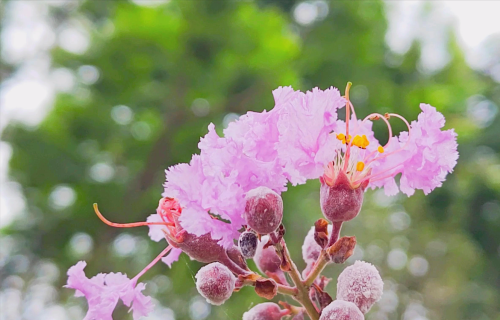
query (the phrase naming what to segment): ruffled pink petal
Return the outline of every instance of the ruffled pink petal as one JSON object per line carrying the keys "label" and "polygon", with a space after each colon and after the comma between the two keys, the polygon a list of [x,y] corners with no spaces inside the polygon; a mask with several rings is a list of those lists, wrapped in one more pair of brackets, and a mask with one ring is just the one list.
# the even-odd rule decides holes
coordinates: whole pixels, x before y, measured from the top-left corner
{"label": "ruffled pink petal", "polygon": [[[408,195],[412,195],[416,189],[423,190],[424,194],[427,194],[437,187],[441,186],[447,174],[452,172],[457,162],[458,157],[457,144],[456,139],[457,135],[453,129],[442,131],[441,129],[445,123],[444,116],[433,107],[427,104],[421,104],[422,113],[418,116],[418,120],[412,122],[411,127],[412,128],[409,146],[410,157],[404,163],[400,184],[401,191]],[[403,135],[400,139],[403,143],[408,139],[407,135]]]}
{"label": "ruffled pink petal", "polygon": [[161,259],[161,261],[171,268],[172,264],[177,261],[178,261],[179,257],[182,252],[182,250],[177,248],[173,248],[167,256]]}
{"label": "ruffled pink petal", "polygon": [[140,282],[137,286],[135,280],[130,280],[126,275],[119,273],[99,274],[91,279],[87,278],[83,270],[87,264],[83,261],[81,261],[68,270],[68,281],[65,287],[75,289],[78,296],[84,295],[87,300],[89,308],[84,320],[112,320],[112,314],[119,299],[121,299],[125,305],[130,306],[134,314],[134,320],[136,320],[152,311],[153,306],[150,298],[143,295],[141,291],[144,289],[145,285]]}
{"label": "ruffled pink petal", "polygon": [[284,172],[290,182],[294,185],[303,183],[308,179],[316,179],[323,173],[324,167],[329,160],[325,155],[333,151],[329,149],[333,143],[330,133],[334,128],[337,117],[337,109],[345,105],[345,99],[341,97],[339,91],[333,87],[323,91],[316,88],[304,94],[299,92],[286,102],[280,110],[281,115],[277,125],[280,135],[277,146],[279,157],[284,167]]}
{"label": "ruffled pink petal", "polygon": [[[166,227],[159,225],[149,225],[149,230],[148,235],[153,241],[158,242],[163,239],[165,239],[165,236],[162,230],[167,228]],[[163,221],[160,216],[161,215],[155,214],[153,214],[148,217],[146,221],[149,222],[161,222]]]}

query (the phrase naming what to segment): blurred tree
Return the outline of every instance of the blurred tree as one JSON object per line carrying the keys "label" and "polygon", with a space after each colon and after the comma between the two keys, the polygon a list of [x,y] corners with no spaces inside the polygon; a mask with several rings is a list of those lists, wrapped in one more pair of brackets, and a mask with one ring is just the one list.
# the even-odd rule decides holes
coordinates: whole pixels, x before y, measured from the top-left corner
{"label": "blurred tree", "polygon": [[[498,253],[500,213],[498,164],[500,127],[493,113],[489,126],[476,124],[478,103],[500,104],[499,86],[487,77],[470,70],[451,33],[448,46],[452,59],[443,69],[430,73],[422,71],[420,44],[417,40],[403,57],[391,52],[384,40],[387,27],[384,5],[381,1],[323,1],[305,2],[265,0],[256,2],[206,1],[174,1],[151,7],[116,1],[99,2],[87,1],[76,7],[51,7],[57,25],[76,19],[91,33],[91,47],[83,54],[73,54],[60,48],[52,50],[52,68],[71,72],[78,82],[71,92],[58,94],[52,111],[36,129],[13,123],[4,132],[2,138],[13,146],[13,155],[10,164],[10,177],[22,185],[28,206],[23,217],[2,231],[4,241],[13,239],[16,245],[2,272],[2,278],[18,274],[28,280],[36,278],[39,264],[52,260],[61,272],[55,283],[61,301],[86,308],[82,299],[70,298],[71,290],[59,289],[65,282],[65,270],[81,258],[88,262],[87,273],[119,271],[134,275],[164,246],[147,240],[146,229],[120,230],[103,225],[94,215],[91,205],[95,201],[110,220],[121,222],[139,221],[153,213],[162,190],[163,170],[172,164],[189,161],[209,122],[214,122],[221,130],[229,121],[248,110],[259,111],[273,107],[271,90],[287,84],[305,90],[315,87],[344,86],[347,81],[353,81],[352,99],[360,113],[396,111],[411,120],[418,114],[418,103],[425,102],[437,106],[459,134],[461,158],[456,171],[442,187],[425,198],[421,193],[405,201],[402,197],[387,198],[379,192],[368,192],[362,215],[347,225],[343,233],[357,235],[359,245],[355,256],[376,264],[386,280],[384,299],[368,314],[367,319],[498,319],[500,300],[500,258]],[[163,306],[172,309],[177,319],[202,319],[204,305],[195,291],[192,276],[201,265],[184,257],[170,269],[160,264],[148,273],[148,290]],[[295,258],[299,260],[302,240],[311,225],[320,217],[318,182],[289,189],[284,195],[286,236]],[[221,307],[213,308],[207,319],[237,319],[259,298],[246,287]],[[316,6],[317,16],[308,22],[296,12],[299,5]],[[21,256],[29,257],[31,267],[24,272],[18,266]],[[115,319],[127,319],[125,307],[115,312]],[[382,141],[388,135],[376,124],[377,135]],[[329,275],[334,277],[344,268],[332,267]],[[161,319],[169,314],[167,309],[157,309]],[[328,291],[335,293],[335,283],[331,283]],[[27,297],[31,285],[22,289]],[[403,129],[403,124],[395,123],[395,129]],[[89,252],[82,244],[93,245]]]}

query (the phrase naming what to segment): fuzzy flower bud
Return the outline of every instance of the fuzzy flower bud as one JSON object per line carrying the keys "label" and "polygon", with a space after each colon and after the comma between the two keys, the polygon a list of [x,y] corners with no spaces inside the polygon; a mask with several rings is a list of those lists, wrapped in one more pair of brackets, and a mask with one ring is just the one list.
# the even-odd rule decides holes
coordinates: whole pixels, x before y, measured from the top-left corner
{"label": "fuzzy flower bud", "polygon": [[335,300],[328,305],[322,312],[321,315],[320,320],[364,320],[364,316],[355,304],[351,303],[351,302],[339,300]]}
{"label": "fuzzy flower bud", "polygon": [[280,320],[288,312],[285,310],[281,310],[279,306],[275,303],[271,302],[262,303],[257,305],[249,310],[243,314],[243,320]]}
{"label": "fuzzy flower bud", "polygon": [[257,247],[258,243],[258,239],[256,234],[252,232],[244,231],[246,232],[241,233],[238,243],[242,254],[243,256],[244,257],[248,259],[253,258],[256,252]]}
{"label": "fuzzy flower bud", "polygon": [[381,298],[383,290],[383,281],[377,269],[372,264],[361,261],[356,261],[354,264],[344,269],[344,271],[338,276],[337,291],[337,299],[352,302],[364,313],[368,312],[372,305]]}
{"label": "fuzzy flower bud", "polygon": [[338,222],[349,221],[357,216],[361,208],[366,184],[354,188],[344,172],[340,171],[336,179],[332,184],[328,183],[326,179],[321,179],[320,198],[321,209],[325,217],[332,222]]}
{"label": "fuzzy flower bud", "polygon": [[281,263],[281,260],[273,246],[270,246],[264,249],[264,246],[268,241],[269,238],[266,236],[261,238],[261,240],[258,244],[255,256],[254,255],[254,260],[257,266],[262,273],[266,274],[268,272],[276,273],[281,271],[280,267]]}
{"label": "fuzzy flower bud", "polygon": [[249,227],[261,234],[267,234],[276,230],[281,223],[283,215],[283,204],[281,196],[272,190],[266,187],[259,187],[249,191],[246,196],[246,203],[244,217]]}
{"label": "fuzzy flower bud", "polygon": [[231,296],[235,286],[236,278],[227,267],[217,262],[206,265],[201,268],[196,275],[196,286],[199,293],[210,303],[214,305],[221,305]]}
{"label": "fuzzy flower bud", "polygon": [[280,268],[281,264],[281,259],[276,252],[275,248],[272,246],[265,248],[263,247],[269,242],[269,236],[263,236],[258,244],[256,252],[254,258],[253,258],[259,270],[264,274],[282,283],[286,283],[286,279],[284,273]]}

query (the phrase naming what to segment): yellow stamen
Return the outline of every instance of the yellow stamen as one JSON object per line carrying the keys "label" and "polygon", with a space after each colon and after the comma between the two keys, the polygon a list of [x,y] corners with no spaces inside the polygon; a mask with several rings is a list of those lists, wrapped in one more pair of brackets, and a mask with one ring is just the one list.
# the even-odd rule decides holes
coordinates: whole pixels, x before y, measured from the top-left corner
{"label": "yellow stamen", "polygon": [[362,148],[366,149],[365,148],[369,145],[369,142],[365,134],[364,136],[363,134],[362,139]]}
{"label": "yellow stamen", "polygon": [[365,165],[364,162],[359,161],[356,166],[356,170],[359,171],[363,171]]}
{"label": "yellow stamen", "polygon": [[353,140],[352,143],[352,145],[359,147],[361,147],[362,140],[360,136],[358,135],[356,135]]}
{"label": "yellow stamen", "polygon": [[380,145],[377,149],[379,153],[384,153],[384,148],[381,146]]}

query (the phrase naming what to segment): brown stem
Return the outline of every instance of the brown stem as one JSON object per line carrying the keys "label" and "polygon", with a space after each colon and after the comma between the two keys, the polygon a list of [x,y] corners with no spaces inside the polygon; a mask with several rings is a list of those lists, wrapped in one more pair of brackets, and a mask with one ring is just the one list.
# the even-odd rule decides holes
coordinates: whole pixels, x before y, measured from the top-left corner
{"label": "brown stem", "polygon": [[329,260],[328,256],[325,250],[322,250],[319,256],[317,261],[315,263],[313,268],[307,277],[304,281],[304,286],[309,287],[313,284],[315,280],[321,273],[326,266],[328,264]]}
{"label": "brown stem", "polygon": [[283,239],[275,245],[278,251],[283,253],[284,258],[286,259],[289,264],[290,269],[288,272],[297,289],[297,294],[293,296],[298,302],[302,304],[305,309],[311,320],[319,320],[319,314],[311,300],[309,296],[309,288],[305,286],[302,280],[299,272],[296,266],[291,258],[290,254]]}
{"label": "brown stem", "polygon": [[298,291],[296,287],[286,286],[288,285],[277,284],[278,286],[277,291],[278,289],[278,293],[293,296],[297,295]]}

